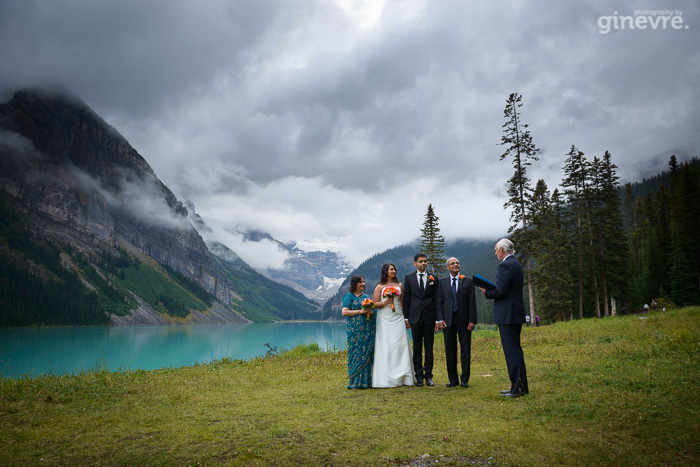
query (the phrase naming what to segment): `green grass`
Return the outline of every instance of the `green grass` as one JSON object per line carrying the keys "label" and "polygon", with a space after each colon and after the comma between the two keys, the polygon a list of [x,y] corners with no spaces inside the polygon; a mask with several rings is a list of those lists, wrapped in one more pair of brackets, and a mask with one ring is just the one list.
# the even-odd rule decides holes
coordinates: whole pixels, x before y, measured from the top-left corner
{"label": "green grass", "polygon": [[312,343],[275,356],[249,361],[226,360],[186,368],[112,373],[97,371],[75,376],[49,376],[33,379],[0,379],[0,465],[560,465],[700,465],[700,306],[661,313],[565,323],[524,330],[523,337],[531,395],[513,400],[500,398],[498,391],[509,386],[497,331],[477,331],[473,343],[471,389],[447,388],[442,335],[436,338],[435,387],[347,391],[346,352],[327,352]]}

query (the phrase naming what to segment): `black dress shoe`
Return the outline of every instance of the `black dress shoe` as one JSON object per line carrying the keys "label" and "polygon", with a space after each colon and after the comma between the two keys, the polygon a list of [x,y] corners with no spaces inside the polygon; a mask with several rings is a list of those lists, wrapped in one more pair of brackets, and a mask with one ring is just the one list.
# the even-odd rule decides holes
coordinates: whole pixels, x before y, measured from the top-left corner
{"label": "black dress shoe", "polygon": [[469,388],[469,384],[467,383],[461,383],[461,387],[465,388]]}
{"label": "black dress shoe", "polygon": [[417,378],[417,382],[416,380],[415,386],[420,387],[424,386],[423,385],[423,379],[421,378]]}
{"label": "black dress shoe", "polygon": [[430,378],[425,378],[425,382],[427,386],[431,387],[434,386],[434,383],[432,379]]}
{"label": "black dress shoe", "polygon": [[446,384],[446,387],[451,388],[449,387],[454,387],[458,385],[458,383],[454,383],[450,382]]}
{"label": "black dress shoe", "polygon": [[500,393],[503,394],[509,394],[510,392],[510,390],[501,390]]}
{"label": "black dress shoe", "polygon": [[509,392],[501,394],[501,396],[511,398],[516,398],[520,397],[521,394],[517,393],[513,393],[509,391]]}

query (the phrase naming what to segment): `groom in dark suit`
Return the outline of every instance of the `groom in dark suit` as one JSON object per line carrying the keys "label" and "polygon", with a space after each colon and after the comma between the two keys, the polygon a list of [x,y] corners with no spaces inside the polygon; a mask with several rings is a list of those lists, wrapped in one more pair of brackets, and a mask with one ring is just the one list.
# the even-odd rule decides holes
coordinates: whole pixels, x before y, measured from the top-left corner
{"label": "groom in dark suit", "polygon": [[523,287],[524,277],[522,267],[515,257],[513,244],[510,240],[503,238],[495,246],[495,253],[500,263],[497,268],[495,289],[491,290],[480,289],[487,299],[494,299],[494,322],[498,327],[511,385],[510,389],[501,391],[503,397],[519,397],[529,393],[524,356],[521,344],[521,336],[522,324],[526,322],[523,295]]}
{"label": "groom in dark suit", "polygon": [[[423,379],[427,386],[433,386],[433,347],[436,324],[436,310],[435,299],[437,295],[438,283],[436,277],[426,272],[428,262],[425,253],[417,253],[414,257],[414,264],[417,270],[405,276],[404,283],[403,311],[407,328],[411,329],[413,340],[413,361],[416,379],[416,386],[423,386]],[[423,347],[425,347],[425,359],[423,360]]]}
{"label": "groom in dark suit", "polygon": [[[453,257],[447,260],[448,276],[440,279],[437,303],[437,313],[438,327],[444,330],[444,336],[447,372],[449,380],[446,387],[453,387],[459,384],[465,388],[469,388],[471,348],[471,334],[477,323],[477,318],[475,294],[472,279],[459,274],[460,270],[460,261]],[[459,340],[461,367],[461,378],[458,379],[457,364],[457,344]]]}

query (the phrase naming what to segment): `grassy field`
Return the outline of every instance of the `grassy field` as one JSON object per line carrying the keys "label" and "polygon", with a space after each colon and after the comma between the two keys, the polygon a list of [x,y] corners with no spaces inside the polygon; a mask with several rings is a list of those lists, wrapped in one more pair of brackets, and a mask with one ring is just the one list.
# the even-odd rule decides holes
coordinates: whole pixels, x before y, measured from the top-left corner
{"label": "grassy field", "polygon": [[364,390],[347,390],[346,352],[325,352],[313,344],[276,356],[246,362],[227,360],[187,368],[111,373],[98,371],[74,376],[53,376],[20,380],[0,379],[0,465],[540,465],[700,465],[700,306],[678,310],[596,320],[585,320],[524,330],[523,339],[531,394],[525,398],[504,400],[498,393],[509,385],[497,331],[481,330],[474,334],[471,388],[447,388],[442,335],[436,339],[435,387]]}

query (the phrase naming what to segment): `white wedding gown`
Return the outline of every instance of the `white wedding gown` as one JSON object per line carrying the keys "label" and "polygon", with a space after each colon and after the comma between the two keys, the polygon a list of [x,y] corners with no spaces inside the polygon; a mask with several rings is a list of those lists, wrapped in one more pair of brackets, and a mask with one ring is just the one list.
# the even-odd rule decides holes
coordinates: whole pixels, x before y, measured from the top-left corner
{"label": "white wedding gown", "polygon": [[379,388],[388,388],[406,385],[413,385],[415,381],[411,346],[400,302],[400,297],[394,297],[395,311],[389,306],[375,309],[377,315],[376,320],[375,352],[372,376],[372,387]]}

